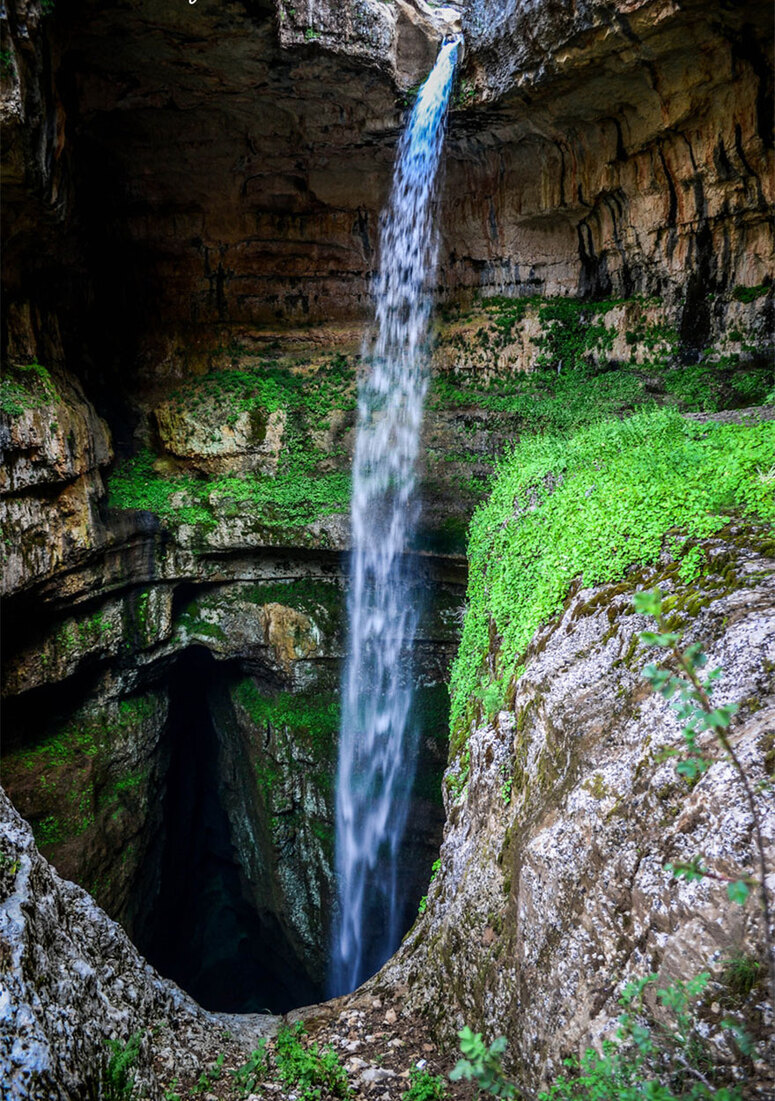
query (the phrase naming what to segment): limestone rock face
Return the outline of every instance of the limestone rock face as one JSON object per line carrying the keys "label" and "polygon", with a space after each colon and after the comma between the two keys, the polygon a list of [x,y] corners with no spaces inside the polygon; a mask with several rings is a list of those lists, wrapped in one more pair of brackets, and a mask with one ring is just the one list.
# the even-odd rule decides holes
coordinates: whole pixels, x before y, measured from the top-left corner
{"label": "limestone rock face", "polygon": [[[0,1073],[8,1097],[16,1101],[66,1101],[87,1095],[98,1096],[106,1082],[110,1040],[123,1048],[133,1032],[141,1031],[144,1037],[134,1069],[137,1083],[152,1101],[162,1098],[160,1082],[153,1066],[149,1029],[160,1028],[170,1065],[191,1071],[200,1066],[196,1051],[205,1032],[230,1023],[204,1012],[174,985],[161,979],[138,954],[123,931],[103,913],[84,890],[60,878],[38,853],[29,828],[0,789],[0,942],[3,961],[4,990],[0,1001]],[[276,1025],[271,1018],[253,1019],[234,1030],[243,1050]]]}
{"label": "limestone rock face", "polygon": [[2,590],[4,594],[23,589],[77,563],[107,538],[98,505],[105,492],[101,472],[114,456],[108,427],[86,398],[79,382],[66,371],[51,373],[36,362],[34,353],[29,354],[30,362],[7,376],[12,412],[0,411],[0,519],[4,533]]}
{"label": "limestone rock face", "polygon": [[[136,6],[84,5],[77,14],[43,19],[34,3],[9,5],[13,64],[7,87],[9,204],[23,227],[6,250],[4,274],[10,311],[39,302],[32,256],[44,252],[52,309],[66,330],[68,347],[102,369],[92,373],[94,385],[113,398],[107,378],[123,387],[140,371],[153,378],[192,374],[203,338],[216,325],[268,326],[366,318],[378,247],[378,217],[386,197],[407,93],[429,70],[440,37],[456,24],[454,11],[406,2],[291,5],[279,0],[274,17],[264,4],[190,5],[175,10],[155,0]],[[441,215],[440,288],[450,300],[478,292],[606,295],[659,294],[668,303],[688,354],[695,355],[725,327],[733,290],[771,281],[773,177],[771,9],[763,0],[741,5],[649,1],[568,4],[469,2],[461,11],[467,46],[450,120]],[[59,72],[64,99],[43,72],[44,41]],[[48,196],[44,233],[40,208],[40,194]]]}
{"label": "limestone rock face", "polygon": [[[701,853],[711,868],[731,877],[755,871],[752,824],[740,783],[730,765],[719,759],[691,789],[675,772],[675,762],[661,753],[682,744],[677,718],[641,678],[642,667],[657,656],[636,641],[648,622],[632,613],[632,591],[660,581],[672,590],[678,609],[690,595],[686,640],[702,642],[711,662],[724,670],[714,701],[741,703],[732,727],[732,741],[754,787],[772,773],[775,561],[740,534],[708,543],[709,569],[693,594],[655,572],[622,585],[576,591],[559,619],[537,634],[529,650],[512,709],[474,727],[469,738],[470,769],[464,790],[459,757],[448,772],[446,826],[439,871],[430,888],[427,909],[377,982],[409,984],[411,1006],[435,1019],[438,1033],[451,1040],[461,1024],[509,1038],[509,1059],[519,1081],[533,1087],[561,1072],[561,1059],[616,1032],[617,998],[625,981],[657,971],[662,981],[690,978],[707,967],[713,972],[714,1021],[731,1004],[722,979],[724,960],[739,952],[763,958],[761,914],[753,897],[743,909],[728,901],[724,884],[708,880],[685,885],[663,869]],[[771,793],[761,789],[756,797],[770,869],[775,855],[775,823]],[[749,1027],[766,1039],[773,1018],[762,982]]]}

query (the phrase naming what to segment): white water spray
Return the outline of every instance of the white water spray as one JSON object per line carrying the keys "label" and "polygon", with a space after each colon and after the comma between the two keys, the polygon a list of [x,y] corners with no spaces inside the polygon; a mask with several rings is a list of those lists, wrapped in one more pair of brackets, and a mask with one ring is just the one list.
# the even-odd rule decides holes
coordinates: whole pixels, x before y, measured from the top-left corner
{"label": "white water spray", "polygon": [[351,585],[348,598],[349,640],[344,678],[336,801],[336,869],[339,903],[335,917],[331,973],[331,994],[347,993],[376,971],[395,950],[403,930],[403,907],[396,865],[406,823],[416,763],[417,730],[412,718],[411,651],[419,614],[407,555],[418,519],[415,470],[427,383],[425,347],[431,303],[428,283],[435,271],[438,248],[433,201],[459,44],[458,38],[443,44],[433,70],[421,90],[399,145],[390,199],[381,223],[381,263],[375,289],[375,325],[363,348],[370,370],[359,386],[357,435],[353,469]]}

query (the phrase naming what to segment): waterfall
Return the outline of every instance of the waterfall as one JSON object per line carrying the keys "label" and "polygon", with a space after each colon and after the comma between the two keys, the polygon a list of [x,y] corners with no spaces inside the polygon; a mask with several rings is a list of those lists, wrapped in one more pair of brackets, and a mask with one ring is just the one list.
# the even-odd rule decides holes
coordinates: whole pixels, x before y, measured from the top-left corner
{"label": "waterfall", "polygon": [[375,286],[375,321],[362,349],[369,371],[359,384],[357,433],[353,469],[351,577],[348,598],[349,639],[342,691],[342,713],[336,795],[336,874],[338,894],[332,945],[331,994],[347,993],[376,971],[395,950],[403,930],[403,907],[397,867],[416,764],[417,730],[411,714],[412,695],[411,650],[420,613],[407,554],[418,520],[415,470],[427,383],[425,348],[431,304],[429,282],[435,271],[438,248],[433,202],[460,39],[443,44],[434,68],[421,89],[399,144],[389,203],[381,218],[380,269]]}

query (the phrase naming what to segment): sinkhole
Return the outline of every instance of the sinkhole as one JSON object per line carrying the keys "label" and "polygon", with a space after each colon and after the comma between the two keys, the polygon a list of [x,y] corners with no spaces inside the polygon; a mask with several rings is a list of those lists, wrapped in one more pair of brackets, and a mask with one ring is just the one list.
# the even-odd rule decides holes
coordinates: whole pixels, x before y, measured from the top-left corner
{"label": "sinkhole", "polygon": [[[163,827],[153,862],[157,870],[155,904],[135,936],[138,947],[159,972],[175,981],[207,1009],[228,1012],[281,1012],[322,998],[322,981],[283,927],[282,915],[255,896],[235,837],[233,797],[240,778],[226,776],[226,755],[213,716],[224,696],[216,662],[206,648],[192,647],[175,665],[168,681],[169,709],[165,735],[169,757],[163,800]],[[251,825],[261,844],[261,823],[254,821]],[[237,806],[236,812],[248,816],[248,809]]]}
{"label": "sinkhole", "polygon": [[[339,722],[339,662],[323,661],[315,684],[291,685],[272,669],[245,655],[216,656],[204,645],[195,644],[145,665],[129,650],[112,663],[88,666],[56,685],[29,691],[6,703],[2,782],[19,811],[31,822],[41,851],[62,874],[85,887],[109,915],[121,923],[143,955],[165,977],[173,980],[207,1010],[233,1013],[284,1012],[325,999],[334,909],[334,790]],[[442,671],[447,662],[437,656],[431,685],[417,684],[416,697],[420,750],[407,831],[399,862],[404,904],[403,932],[412,924],[438,851],[443,823],[441,780],[447,752],[447,703]],[[434,663],[429,649],[425,670]]]}

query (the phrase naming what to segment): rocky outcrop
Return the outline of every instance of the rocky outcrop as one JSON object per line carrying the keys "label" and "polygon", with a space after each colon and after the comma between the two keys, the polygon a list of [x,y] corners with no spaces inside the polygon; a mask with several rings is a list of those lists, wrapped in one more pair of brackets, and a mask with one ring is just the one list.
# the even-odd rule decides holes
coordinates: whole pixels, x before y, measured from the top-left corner
{"label": "rocky outcrop", "polygon": [[[209,1034],[230,1027],[233,1040],[220,1042],[243,1060],[259,1039],[277,1029],[276,1019],[254,1017],[235,1021],[206,1014],[174,985],[160,978],[138,954],[123,931],[102,912],[84,890],[60,878],[37,852],[29,829],[0,790],[0,947],[4,964],[4,989],[0,1004],[0,1071],[8,1097],[16,1101],[56,1101],[85,1096],[101,1096],[117,1083],[109,1077],[111,1042],[122,1052],[134,1035],[139,1050],[126,1069],[151,1100],[161,1099],[163,1080],[172,1081],[171,1069],[192,1075],[198,1071]],[[161,1080],[154,1067],[154,1059],[170,1069]]]}
{"label": "rocky outcrop", "polygon": [[[114,456],[109,430],[85,396],[79,381],[58,366],[51,370],[37,362],[34,337],[28,325],[28,341],[16,350],[16,362],[2,381],[2,408],[0,412],[0,455],[3,465],[0,477],[0,518],[4,530],[2,594],[17,591],[71,568],[105,543],[106,534],[99,508],[105,492],[101,473]],[[55,362],[62,363],[61,344]]]}
{"label": "rocky outcrop", "polygon": [[388,5],[378,0],[356,0],[337,6],[313,3],[294,7],[281,0],[275,0],[280,43],[287,48],[312,43],[325,49],[379,66],[388,66],[396,86],[404,91],[423,81],[432,67],[442,40],[445,36],[461,32],[461,16],[455,5],[429,7],[423,0],[396,0]]}
{"label": "rocky outcrop", "polygon": [[[641,670],[656,655],[637,640],[648,621],[632,612],[632,591],[658,584],[670,594],[666,604],[688,642],[700,642],[724,674],[713,700],[739,703],[731,740],[754,786],[771,870],[775,856],[775,833],[771,789],[758,783],[772,778],[775,705],[773,686],[775,570],[771,541],[732,528],[705,544],[709,567],[703,578],[687,590],[669,560],[618,585],[574,591],[560,616],[538,633],[528,650],[512,706],[490,722],[475,723],[469,738],[470,771],[466,781],[460,757],[453,762],[446,781],[447,820],[439,870],[430,887],[426,911],[375,985],[407,984],[411,1009],[431,1015],[438,1035],[451,1039],[462,1024],[508,1038],[512,1071],[530,1089],[561,1072],[561,1059],[615,1033],[618,995],[627,980],[657,971],[662,981],[685,979],[709,968],[714,979],[704,1012],[712,1022],[740,1007],[724,978],[725,960],[738,955],[763,959],[762,915],[753,896],[743,909],[729,902],[724,885],[710,879],[688,884],[675,881],[664,867],[703,854],[709,866],[728,876],[755,873],[751,819],[732,766],[719,759],[695,785],[685,783],[666,754],[682,742],[676,715],[643,681]],[[748,1029],[761,1040],[771,1035],[772,1016],[763,973],[749,1004]],[[765,1065],[755,1068],[762,1097],[772,1085]],[[714,1055],[722,1063],[733,1055],[723,1050]]]}

